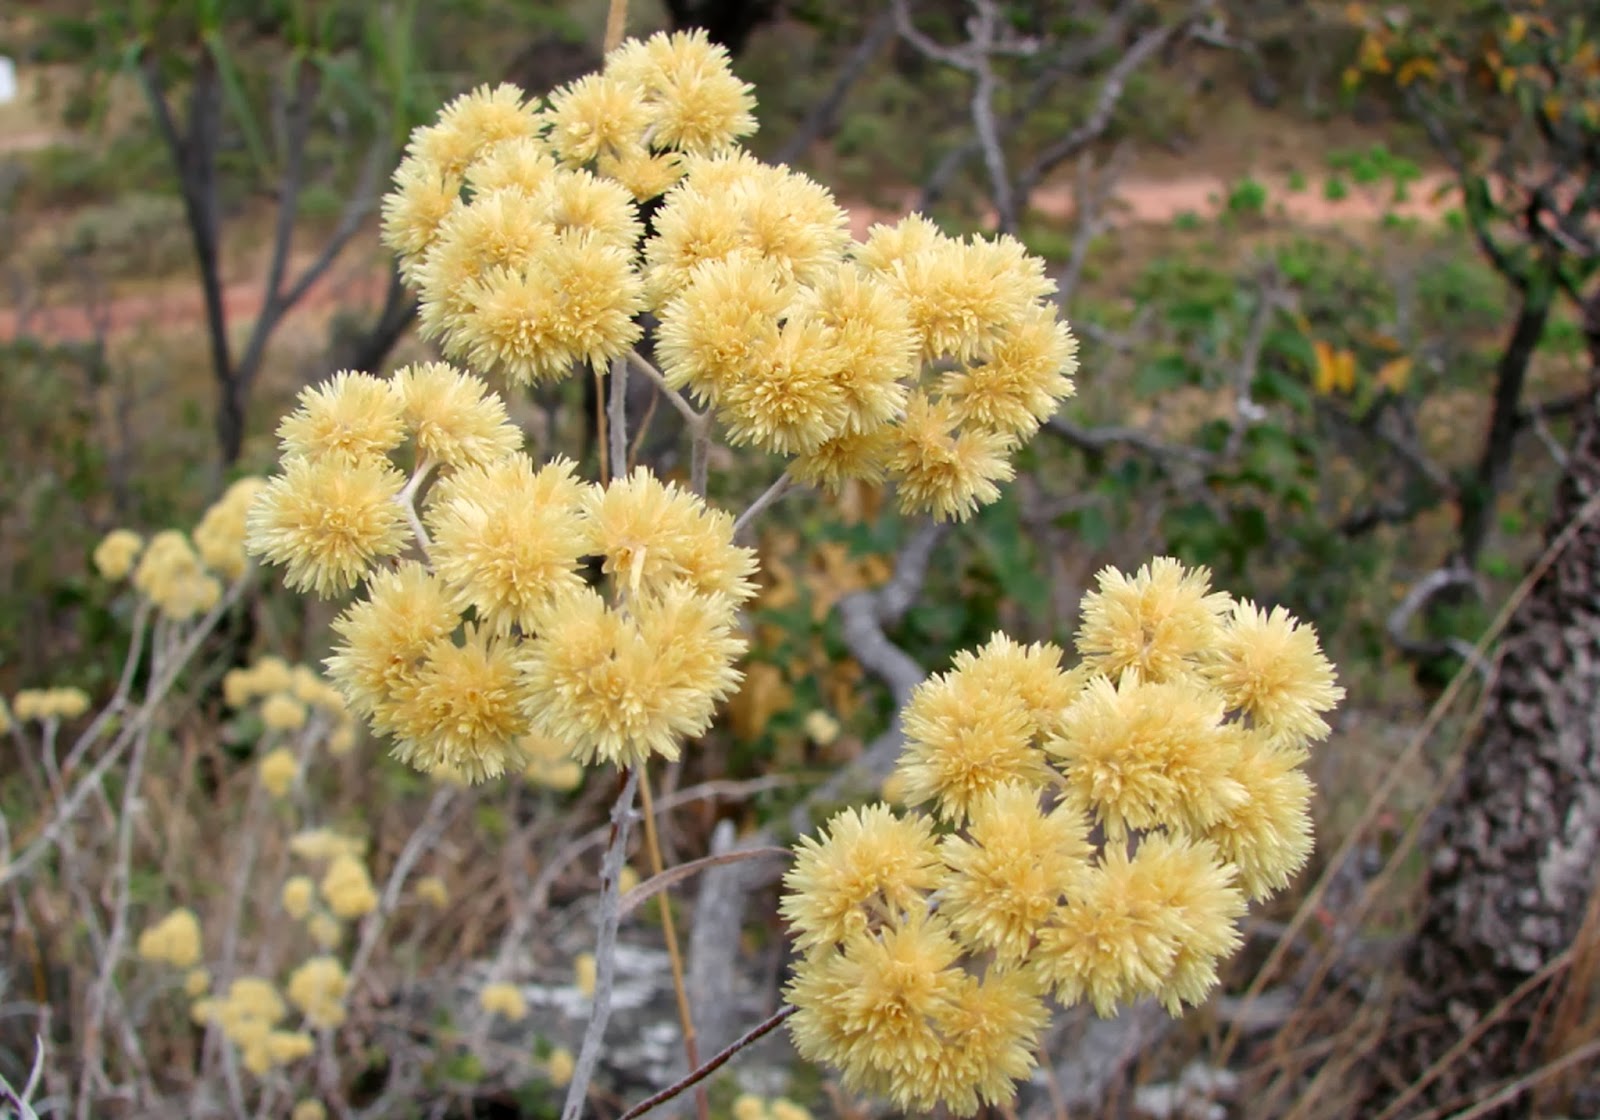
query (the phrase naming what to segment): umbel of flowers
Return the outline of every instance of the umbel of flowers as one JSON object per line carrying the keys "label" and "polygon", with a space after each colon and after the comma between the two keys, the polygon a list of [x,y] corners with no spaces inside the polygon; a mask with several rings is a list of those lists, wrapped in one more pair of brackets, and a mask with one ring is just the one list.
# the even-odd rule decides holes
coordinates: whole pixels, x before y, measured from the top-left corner
{"label": "umbel of flowers", "polygon": [[1322,717],[1344,695],[1313,631],[1279,608],[1269,612],[1208,589],[1208,573],[1159,558],[1130,578],[1109,568],[1084,602],[1076,668],[1066,672],[1054,645],[1019,645],[1001,634],[919,688],[904,714],[907,744],[891,783],[901,801],[930,811],[897,813],[884,803],[836,815],[818,839],[802,839],[781,906],[803,955],[787,995],[798,1010],[789,1023],[801,1055],[838,1066],[850,1088],[889,1096],[906,1110],[944,1106],[960,1116],[1012,1098],[1015,1081],[1030,1072],[1050,995],[1064,1006],[1087,1000],[1101,1016],[1147,996],[1174,1012],[1202,1001],[1217,981],[1217,964],[1240,945],[1236,925],[1247,905],[1283,888],[1311,851],[1310,783],[1301,768],[1311,744],[1330,730]]}

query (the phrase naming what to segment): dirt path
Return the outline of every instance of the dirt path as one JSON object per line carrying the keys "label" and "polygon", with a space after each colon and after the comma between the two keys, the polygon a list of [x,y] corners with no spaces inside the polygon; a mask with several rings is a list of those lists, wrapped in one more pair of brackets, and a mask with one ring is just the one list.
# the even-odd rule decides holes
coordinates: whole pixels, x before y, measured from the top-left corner
{"label": "dirt path", "polygon": [[[52,342],[89,341],[101,335],[118,338],[142,331],[162,332],[204,328],[204,307],[198,287],[187,277],[176,277],[161,293],[121,295],[96,308],[68,305],[0,309],[0,340],[14,340],[20,330]],[[1375,223],[1388,214],[1437,220],[1446,206],[1437,199],[1448,180],[1431,176],[1411,186],[1409,202],[1395,206],[1379,192],[1356,191],[1340,202],[1327,201],[1319,182],[1293,192],[1283,180],[1259,179],[1267,192],[1267,213],[1301,225],[1359,225]],[[1165,225],[1188,213],[1204,219],[1221,213],[1232,185],[1216,176],[1195,175],[1176,179],[1129,179],[1118,188],[1109,215],[1113,225]],[[360,303],[381,301],[388,278],[380,272],[353,273],[331,268],[290,314],[302,318]],[[263,303],[263,287],[259,279],[228,284],[224,294],[230,326],[251,322]],[[1064,186],[1047,186],[1032,194],[1030,209],[1052,220],[1070,221],[1075,209],[1073,190]],[[854,236],[862,238],[873,223],[895,221],[904,211],[858,204],[849,207]]]}

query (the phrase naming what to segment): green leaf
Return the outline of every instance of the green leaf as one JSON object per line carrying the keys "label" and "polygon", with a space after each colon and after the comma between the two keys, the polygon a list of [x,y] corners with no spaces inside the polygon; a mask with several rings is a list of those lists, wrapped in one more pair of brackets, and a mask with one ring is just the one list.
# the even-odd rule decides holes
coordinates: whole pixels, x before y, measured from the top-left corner
{"label": "green leaf", "polygon": [[272,164],[254,108],[250,102],[238,70],[223,38],[217,32],[208,32],[204,37],[204,45],[215,61],[226,104],[239,127],[251,160],[259,174],[265,177],[270,175]]}

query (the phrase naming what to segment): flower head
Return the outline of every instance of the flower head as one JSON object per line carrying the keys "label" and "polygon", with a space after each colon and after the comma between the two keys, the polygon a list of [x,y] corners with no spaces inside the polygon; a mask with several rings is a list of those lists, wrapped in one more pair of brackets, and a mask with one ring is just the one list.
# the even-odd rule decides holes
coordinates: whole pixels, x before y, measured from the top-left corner
{"label": "flower head", "polygon": [[1097,590],[1084,597],[1077,646],[1087,668],[1114,678],[1127,669],[1136,669],[1143,680],[1158,683],[1194,672],[1195,661],[1218,642],[1229,596],[1209,591],[1210,572],[1204,568],[1186,569],[1178,560],[1162,556],[1142,566],[1132,578],[1109,566],[1097,575]]}
{"label": "flower head", "polygon": [[451,768],[469,782],[479,782],[523,765],[519,741],[529,725],[523,712],[528,696],[518,665],[517,643],[496,637],[483,628],[469,627],[461,645],[449,638],[439,638],[425,649],[416,671],[399,686],[391,716],[395,736],[394,757],[424,771]]}
{"label": "flower head", "polygon": [[716,152],[756,130],[752,89],[731,73],[728,54],[722,46],[712,43],[704,31],[697,29],[689,32],[659,33],[644,41],[628,40],[606,58],[605,76],[632,86],[642,93],[653,145],[689,152]]}
{"label": "flower head", "polygon": [[310,459],[295,456],[284,462],[284,473],[272,479],[251,507],[247,520],[246,549],[272,563],[286,566],[285,582],[291,589],[310,590],[324,598],[349,589],[368,576],[376,560],[397,554],[410,539],[405,515],[398,497],[406,478],[385,460],[350,461],[340,457]]}
{"label": "flower head", "polygon": [[401,403],[390,390],[389,383],[368,374],[346,370],[337,373],[327,381],[301,391],[299,408],[283,419],[277,430],[284,455],[314,458],[342,455],[356,461],[380,459],[400,444],[405,437]]}
{"label": "flower head", "polygon": [[1249,717],[1253,725],[1296,744],[1326,737],[1330,729],[1322,715],[1343,699],[1344,689],[1336,684],[1332,665],[1322,653],[1315,630],[1301,624],[1283,607],[1274,607],[1270,613],[1245,600],[1232,609],[1206,664],[1206,674],[1224,694],[1230,707]]}
{"label": "flower head", "polygon": [[286,987],[288,1001],[304,1015],[306,1024],[314,1029],[325,1030],[336,1028],[344,1022],[346,1015],[344,1000],[348,990],[349,980],[339,960],[331,956],[318,956],[305,961],[291,974]]}
{"label": "flower head", "polygon": [[131,572],[133,565],[144,545],[142,537],[128,529],[116,529],[109,533],[96,547],[93,553],[93,562],[96,569],[103,578],[114,581],[123,579]]}

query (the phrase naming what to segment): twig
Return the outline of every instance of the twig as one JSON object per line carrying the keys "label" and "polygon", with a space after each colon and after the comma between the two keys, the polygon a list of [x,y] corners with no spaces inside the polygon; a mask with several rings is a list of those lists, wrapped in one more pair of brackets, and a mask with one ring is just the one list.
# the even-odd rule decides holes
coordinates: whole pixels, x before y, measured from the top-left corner
{"label": "twig", "polygon": [[690,1074],[629,1109],[621,1115],[618,1120],[635,1120],[660,1105],[672,1099],[712,1074],[739,1052],[775,1029],[798,1010],[794,1005],[786,1005],[758,1026],[749,1031]]}
{"label": "twig", "polygon": [[677,865],[670,869],[655,871],[651,878],[636,886],[622,897],[619,906],[621,916],[626,916],[653,896],[663,895],[673,887],[700,872],[715,867],[761,859],[788,858],[791,854],[788,849],[774,846],[751,847],[707,856]]}
{"label": "twig", "polygon": [[610,371],[608,418],[610,441],[610,472],[609,481],[615,481],[627,475],[627,450],[626,395],[628,362],[625,356],[614,359]]}
{"label": "twig", "polygon": [[1469,643],[1454,637],[1429,641],[1410,637],[1407,632],[1414,617],[1425,609],[1435,598],[1454,588],[1465,587],[1481,595],[1475,574],[1459,563],[1452,563],[1428,573],[1414,584],[1390,614],[1386,624],[1386,631],[1391,642],[1403,652],[1414,657],[1431,657],[1453,652],[1482,673],[1487,668]]}
{"label": "twig", "polygon": [[601,1045],[610,1015],[615,974],[617,933],[619,924],[619,882],[634,814],[633,809],[639,778],[639,766],[629,769],[621,791],[612,809],[610,842],[602,862],[601,888],[594,955],[596,962],[596,980],[590,1016],[575,1064],[561,1116],[562,1120],[580,1120],[590,1083],[599,1059]]}
{"label": "twig", "polygon": [[792,476],[787,470],[760,495],[739,515],[734,524],[733,535],[735,540],[742,539],[749,527],[758,516],[773,505],[796,485]]}

